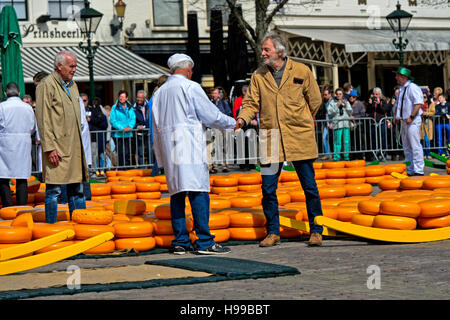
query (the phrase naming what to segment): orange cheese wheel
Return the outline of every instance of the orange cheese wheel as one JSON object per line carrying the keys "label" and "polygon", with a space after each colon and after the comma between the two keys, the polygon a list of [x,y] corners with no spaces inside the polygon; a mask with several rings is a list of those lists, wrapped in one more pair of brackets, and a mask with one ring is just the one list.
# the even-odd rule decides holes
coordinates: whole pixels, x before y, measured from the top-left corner
{"label": "orange cheese wheel", "polygon": [[136,177],[132,180],[137,183],[140,182],[155,182],[155,178],[153,177],[147,176],[144,176],[140,177]]}
{"label": "orange cheese wheel", "polygon": [[316,169],[321,169],[323,167],[323,163],[321,162],[313,162],[313,168]]}
{"label": "orange cheese wheel", "polygon": [[420,214],[421,209],[419,205],[415,203],[410,202],[396,201],[382,201],[380,208],[380,214],[387,215],[401,216],[404,217],[417,218]]}
{"label": "orange cheese wheel", "polygon": [[[95,247],[83,252],[85,254],[105,254],[112,253],[115,249],[115,241],[113,240],[109,240]],[[80,241],[75,241],[75,243],[79,242]]]}
{"label": "orange cheese wheel", "polygon": [[249,208],[261,205],[261,199],[256,197],[235,197],[237,198],[232,198],[229,200],[232,208]]}
{"label": "orange cheese wheel", "polygon": [[238,191],[238,187],[237,186],[225,187],[219,187],[215,186],[211,188],[212,193],[217,194],[225,193],[236,192]]}
{"label": "orange cheese wheel", "polygon": [[367,200],[363,200],[358,202],[358,209],[361,214],[369,215],[373,215],[374,216],[379,214],[380,212],[380,208],[382,200],[378,200],[374,198],[374,199]]}
{"label": "orange cheese wheel", "polygon": [[229,229],[225,228],[226,229],[211,229],[210,232],[214,237],[214,241],[217,243],[227,242],[230,238],[230,233]]}
{"label": "orange cheese wheel", "polygon": [[241,211],[238,209],[226,209],[222,210],[218,210],[213,213],[216,213],[221,214],[228,215],[236,213],[238,213]]}
{"label": "orange cheese wheel", "polygon": [[346,163],[343,161],[334,161],[330,162],[324,162],[322,167],[325,169],[329,169],[344,168]]}
{"label": "orange cheese wheel", "polygon": [[362,184],[366,183],[366,178],[364,177],[362,178],[346,178],[345,180],[345,184]]}
{"label": "orange cheese wheel", "polygon": [[118,171],[116,172],[117,176],[127,176],[129,177],[136,176],[136,171],[132,170],[124,170],[122,171]]}
{"label": "orange cheese wheel", "polygon": [[365,172],[365,177],[376,177],[385,175],[385,166],[383,165],[371,165],[364,168]]}
{"label": "orange cheese wheel", "polygon": [[[45,223],[35,223],[33,228],[32,231],[32,238],[35,239],[43,238],[44,237],[55,234],[62,231],[69,230],[74,230],[74,226],[72,223],[62,222],[58,222],[53,224]],[[75,237],[73,236],[69,238],[66,240],[71,240]]]}
{"label": "orange cheese wheel", "polygon": [[161,192],[168,192],[168,188],[167,184],[161,184],[160,189]]}
{"label": "orange cheese wheel", "polygon": [[72,245],[77,243],[77,241],[69,240],[64,240],[66,241],[61,241],[46,247],[41,249],[34,252],[35,254],[39,254],[47,252],[58,249]]}
{"label": "orange cheese wheel", "polygon": [[239,176],[238,179],[238,184],[241,185],[258,185],[261,183],[262,179],[260,175],[246,175],[244,176]]}
{"label": "orange cheese wheel", "polygon": [[374,215],[358,214],[354,214],[351,219],[351,223],[358,225],[364,226],[371,227],[373,226],[373,222],[375,218],[375,216]]}
{"label": "orange cheese wheel", "polygon": [[365,179],[365,183],[376,184],[377,184],[381,181],[385,179],[384,178],[383,176],[375,176],[371,177],[366,177]]}
{"label": "orange cheese wheel", "polygon": [[402,164],[404,163],[400,164],[391,164],[385,165],[385,175],[389,175],[394,172],[401,173],[405,171],[406,169],[406,164]]}
{"label": "orange cheese wheel", "polygon": [[435,191],[435,192],[443,194],[444,193],[450,194],[450,188],[437,188],[433,190]]}
{"label": "orange cheese wheel", "polygon": [[4,220],[6,221],[1,220],[0,222],[0,226],[11,226],[11,225],[13,221],[14,220]]}
{"label": "orange cheese wheel", "polygon": [[91,183],[90,186],[91,192],[91,196],[99,196],[110,195],[111,193],[111,186],[107,184],[101,183]]}
{"label": "orange cheese wheel", "polygon": [[345,179],[347,176],[347,169],[342,169],[336,168],[338,169],[328,170],[326,173],[327,179]]}
{"label": "orange cheese wheel", "polygon": [[277,198],[279,207],[280,206],[282,206],[290,202],[291,202],[291,198],[289,194],[286,192],[277,192]]}
{"label": "orange cheese wheel", "polygon": [[161,184],[165,184],[167,183],[166,178],[166,176],[164,175],[160,175],[162,176],[156,176],[154,177],[154,181],[159,183]]}
{"label": "orange cheese wheel", "polygon": [[[26,213],[31,213],[34,222],[45,222],[46,220],[45,209],[43,208],[35,208],[33,209],[29,209],[21,210],[17,212],[17,216],[19,216]],[[69,221],[70,219],[70,215],[69,210],[65,209],[57,209],[57,221]]]}
{"label": "orange cheese wheel", "polygon": [[266,219],[265,215],[263,213],[253,212],[238,212],[240,213],[233,214],[229,216],[230,218],[230,227],[261,227],[265,226],[267,220]]}
{"label": "orange cheese wheel", "polygon": [[121,238],[142,237],[147,237],[152,235],[153,231],[153,224],[147,221],[140,222],[127,222],[114,224],[115,234],[116,238]]}
{"label": "orange cheese wheel", "polygon": [[424,182],[424,181],[423,177],[410,177],[400,180],[400,189],[412,190],[417,189],[421,189]]}
{"label": "orange cheese wheel", "polygon": [[97,235],[100,234],[107,232],[111,232],[114,234],[115,230],[114,227],[107,225],[84,224],[83,224],[74,224],[73,227],[75,231],[75,238],[81,240],[87,239]]}
{"label": "orange cheese wheel", "polygon": [[[154,222],[153,221],[154,233],[157,235],[173,235],[174,233],[172,226],[171,220],[158,220]],[[191,232],[193,229],[193,222],[191,218],[187,217],[186,220],[186,227],[188,232]]]}
{"label": "orange cheese wheel", "polygon": [[33,217],[31,213],[25,213],[20,215],[19,215],[12,221],[11,226],[14,227],[26,227],[30,229],[32,229],[34,225]]}
{"label": "orange cheese wheel", "polygon": [[107,180],[108,183],[112,182],[116,182],[120,181],[120,178],[122,177],[116,176],[111,176],[113,177],[108,177]]}
{"label": "orange cheese wheel", "polygon": [[161,204],[157,206],[154,211],[155,215],[158,219],[166,220],[170,220],[171,218],[170,204]]}
{"label": "orange cheese wheel", "polygon": [[115,247],[117,250],[132,249],[137,252],[142,252],[151,250],[155,247],[156,243],[155,239],[152,237],[141,237],[137,238],[126,238],[116,239],[115,242]]}
{"label": "orange cheese wheel", "polygon": [[424,180],[423,185],[423,189],[432,190],[440,188],[449,188],[450,186],[450,179],[440,179],[428,178]]}
{"label": "orange cheese wheel", "polygon": [[325,180],[327,185],[342,185],[346,184],[346,179],[344,178],[334,178],[332,179],[328,178],[326,179]]}
{"label": "orange cheese wheel", "polygon": [[364,183],[362,184],[349,184],[345,185],[346,195],[347,197],[354,196],[366,196],[371,194],[373,190],[372,184]]}
{"label": "orange cheese wheel", "polygon": [[400,186],[401,180],[395,179],[387,179],[383,180],[378,183],[378,187],[382,190],[396,190],[400,188]]}
{"label": "orange cheese wheel", "polygon": [[[324,205],[321,209],[322,209],[322,215],[329,218],[337,220],[338,218],[338,214],[337,207],[333,206],[328,206]],[[300,211],[302,212],[303,216],[303,221],[309,221],[308,212],[307,214],[307,209],[301,209]],[[300,220],[298,219],[296,218],[296,220]]]}
{"label": "orange cheese wheel", "polygon": [[342,206],[337,206],[335,210],[337,210],[338,215],[337,220],[345,222],[351,222],[353,216],[360,213],[358,209],[358,207]]}
{"label": "orange cheese wheel", "polygon": [[45,192],[39,191],[34,194],[35,202],[36,203],[43,203],[45,200]]}
{"label": "orange cheese wheel", "polygon": [[218,176],[216,176],[213,183],[215,187],[228,187],[237,186],[238,184],[238,179],[234,177]]}
{"label": "orange cheese wheel", "polygon": [[211,213],[209,217],[209,226],[210,230],[223,229],[228,228],[230,224],[230,216],[228,215],[216,213]]}
{"label": "orange cheese wheel", "polygon": [[291,191],[287,193],[290,195],[290,201],[293,202],[304,202],[306,201],[306,197],[304,191],[300,190],[302,191]]}
{"label": "orange cheese wheel", "polygon": [[423,201],[429,200],[431,199],[430,196],[426,195],[422,195],[418,194],[420,195],[406,195],[396,198],[395,201],[401,201],[406,202],[419,203]]}
{"label": "orange cheese wheel", "polygon": [[252,185],[249,184],[245,185],[238,185],[238,191],[260,191],[262,188],[261,184],[256,184]]}
{"label": "orange cheese wheel", "polygon": [[172,241],[175,240],[175,236],[173,234],[171,235],[155,235],[154,237],[156,244],[157,247],[160,247],[167,248],[172,246]]}
{"label": "orange cheese wheel", "polygon": [[298,238],[302,236],[303,232],[299,230],[280,226],[280,238],[285,239],[289,239]]}
{"label": "orange cheese wheel", "polygon": [[230,208],[231,206],[231,201],[227,199],[210,198],[210,209],[221,209]]}
{"label": "orange cheese wheel", "polygon": [[328,171],[324,170],[322,170],[318,169],[320,170],[315,170],[315,180],[319,180],[326,179],[326,172]]}
{"label": "orange cheese wheel", "polygon": [[126,222],[130,221],[129,215],[128,217],[126,214],[114,214],[113,219],[113,220],[110,224],[110,225],[115,222],[120,221],[126,221]]}
{"label": "orange cheese wheel", "polygon": [[90,198],[94,201],[97,201],[108,200],[112,199],[111,195],[105,195],[101,196],[93,196]]}
{"label": "orange cheese wheel", "polygon": [[427,228],[425,229],[432,228],[437,228],[450,227],[450,215],[449,215],[444,216],[431,218],[427,218],[419,217],[418,219],[418,223],[421,228]]}
{"label": "orange cheese wheel", "polygon": [[294,171],[282,171],[280,174],[279,181],[284,182],[294,182],[299,181],[299,179],[297,173]]}
{"label": "orange cheese wheel", "polygon": [[432,199],[430,200],[421,201],[421,202],[417,204],[420,206],[421,210],[420,217],[423,218],[434,218],[444,216],[446,216],[450,214],[450,199]]}
{"label": "orange cheese wheel", "polygon": [[15,218],[16,218],[18,210],[30,209],[34,209],[33,208],[32,206],[11,206],[9,207],[5,207],[0,209],[0,217],[4,220],[11,220]]}
{"label": "orange cheese wheel", "polygon": [[110,185],[111,189],[111,193],[112,195],[117,194],[132,194],[136,192],[136,184],[134,183],[111,183]]}
{"label": "orange cheese wheel", "polygon": [[136,192],[137,198],[138,199],[160,199],[161,197],[161,193],[160,191],[157,191],[153,192]]}
{"label": "orange cheese wheel", "polygon": [[137,192],[151,192],[160,191],[160,186],[162,185],[158,182],[135,182]]}
{"label": "orange cheese wheel", "polygon": [[358,168],[365,167],[366,163],[365,160],[353,160],[351,161],[346,161],[345,163],[345,167],[348,168]]}
{"label": "orange cheese wheel", "polygon": [[133,200],[127,200],[119,199],[114,202],[114,213],[117,214],[123,213],[121,214],[138,215],[143,214],[146,210],[146,203],[142,200],[135,199]]}
{"label": "orange cheese wheel", "polygon": [[105,175],[108,177],[115,177],[117,175],[117,171],[113,171],[109,170],[105,172]]}
{"label": "orange cheese wheel", "polygon": [[341,186],[323,186],[325,187],[320,187],[318,188],[319,192],[319,195],[321,199],[334,198],[340,198],[345,197],[346,193],[346,191],[345,187]]}
{"label": "orange cheese wheel", "polygon": [[83,209],[75,209],[72,214],[72,220],[77,223],[84,224],[89,224],[106,225],[112,222],[114,217],[114,213],[112,211],[106,210],[101,211],[97,210]]}
{"label": "orange cheese wheel", "polygon": [[27,227],[16,227],[4,225],[0,225],[0,243],[5,244],[18,243],[22,243],[30,241],[32,237],[32,229],[31,229]]}
{"label": "orange cheese wheel", "polygon": [[132,182],[134,181],[134,176],[120,176],[119,179],[119,181]]}
{"label": "orange cheese wheel", "polygon": [[114,199],[133,200],[138,199],[136,193],[132,193],[130,194],[111,194],[111,198]]}
{"label": "orange cheese wheel", "polygon": [[230,233],[230,239],[235,240],[242,240],[246,241],[253,240],[260,240],[264,239],[267,235],[267,232],[265,227],[256,227],[238,228],[234,227],[232,228],[228,228],[228,229]]}
{"label": "orange cheese wheel", "polygon": [[380,228],[400,230],[414,230],[417,225],[416,219],[408,217],[399,216],[383,215],[378,215],[374,218],[372,226],[376,228]]}

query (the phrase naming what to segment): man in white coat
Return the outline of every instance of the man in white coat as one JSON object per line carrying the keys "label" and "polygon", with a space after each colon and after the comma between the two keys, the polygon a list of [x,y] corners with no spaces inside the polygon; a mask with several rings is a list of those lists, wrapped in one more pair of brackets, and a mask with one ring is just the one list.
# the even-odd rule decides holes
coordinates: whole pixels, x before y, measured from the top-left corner
{"label": "man in white coat", "polygon": [[221,113],[209,99],[199,84],[190,80],[192,76],[193,60],[185,54],[174,54],[168,60],[168,66],[172,74],[162,86],[158,89],[153,97],[152,116],[152,125],[155,155],[158,163],[164,166],[170,199],[171,217],[175,238],[172,242],[172,249],[174,254],[183,254],[192,249],[185,219],[185,199],[187,194],[189,199],[194,220],[194,229],[198,238],[193,245],[196,254],[219,254],[228,253],[230,249],[215,243],[214,238],[209,229],[209,196],[210,186],[207,154],[206,149],[206,127],[215,128],[222,130],[235,128],[235,120]]}
{"label": "man in white coat", "polygon": [[420,134],[421,122],[422,106],[424,103],[423,94],[419,86],[412,82],[414,80],[409,69],[403,67],[399,67],[396,72],[396,80],[400,87],[396,103],[396,112],[394,124],[401,122],[401,137],[405,156],[405,160],[411,162],[407,167],[407,176],[424,176],[424,165],[423,148],[420,142]]}
{"label": "man in white coat", "polygon": [[9,183],[9,179],[16,179],[16,205],[26,205],[28,197],[27,180],[31,175],[31,136],[35,129],[35,118],[33,110],[31,106],[20,99],[19,86],[12,82],[7,84],[5,92],[7,99],[5,102],[0,103],[0,194],[3,207],[13,206]]}

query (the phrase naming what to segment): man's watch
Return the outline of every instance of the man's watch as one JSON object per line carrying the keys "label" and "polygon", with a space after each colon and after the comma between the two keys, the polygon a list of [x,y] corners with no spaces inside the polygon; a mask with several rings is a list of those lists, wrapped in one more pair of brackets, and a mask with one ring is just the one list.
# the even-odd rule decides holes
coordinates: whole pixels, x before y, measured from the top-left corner
{"label": "man's watch", "polygon": [[409,118],[412,120],[416,119],[414,118],[416,117],[412,115],[411,114]]}

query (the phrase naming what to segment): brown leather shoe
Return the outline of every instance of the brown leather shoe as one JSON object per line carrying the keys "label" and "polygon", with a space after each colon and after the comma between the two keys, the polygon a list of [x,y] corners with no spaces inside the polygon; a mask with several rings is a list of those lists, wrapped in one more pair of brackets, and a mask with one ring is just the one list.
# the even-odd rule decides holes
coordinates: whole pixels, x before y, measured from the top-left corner
{"label": "brown leather shoe", "polygon": [[281,243],[280,240],[280,236],[278,235],[273,234],[269,234],[265,239],[260,242],[259,246],[262,247],[268,247],[278,245]]}
{"label": "brown leather shoe", "polygon": [[312,233],[308,242],[308,245],[311,246],[321,246],[322,244],[322,235],[318,233]]}

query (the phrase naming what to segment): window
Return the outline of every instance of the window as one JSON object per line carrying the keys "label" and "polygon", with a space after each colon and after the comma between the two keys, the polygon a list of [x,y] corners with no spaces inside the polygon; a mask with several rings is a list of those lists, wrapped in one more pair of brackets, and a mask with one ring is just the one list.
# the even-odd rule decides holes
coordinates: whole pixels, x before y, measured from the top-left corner
{"label": "window", "polygon": [[48,0],[49,14],[52,19],[58,19],[65,20],[77,13],[84,7],[84,1],[70,0]]}
{"label": "window", "polygon": [[210,23],[211,9],[218,9],[222,11],[222,19],[223,25],[228,25],[228,20],[230,12],[230,10],[226,0],[208,0],[206,1],[207,13],[207,25],[210,26]]}
{"label": "window", "polygon": [[183,4],[183,0],[153,0],[153,16],[154,26],[184,26]]}
{"label": "window", "polygon": [[9,5],[14,7],[18,20],[27,20],[27,0],[16,0],[10,1],[0,0],[0,11],[5,6]]}

